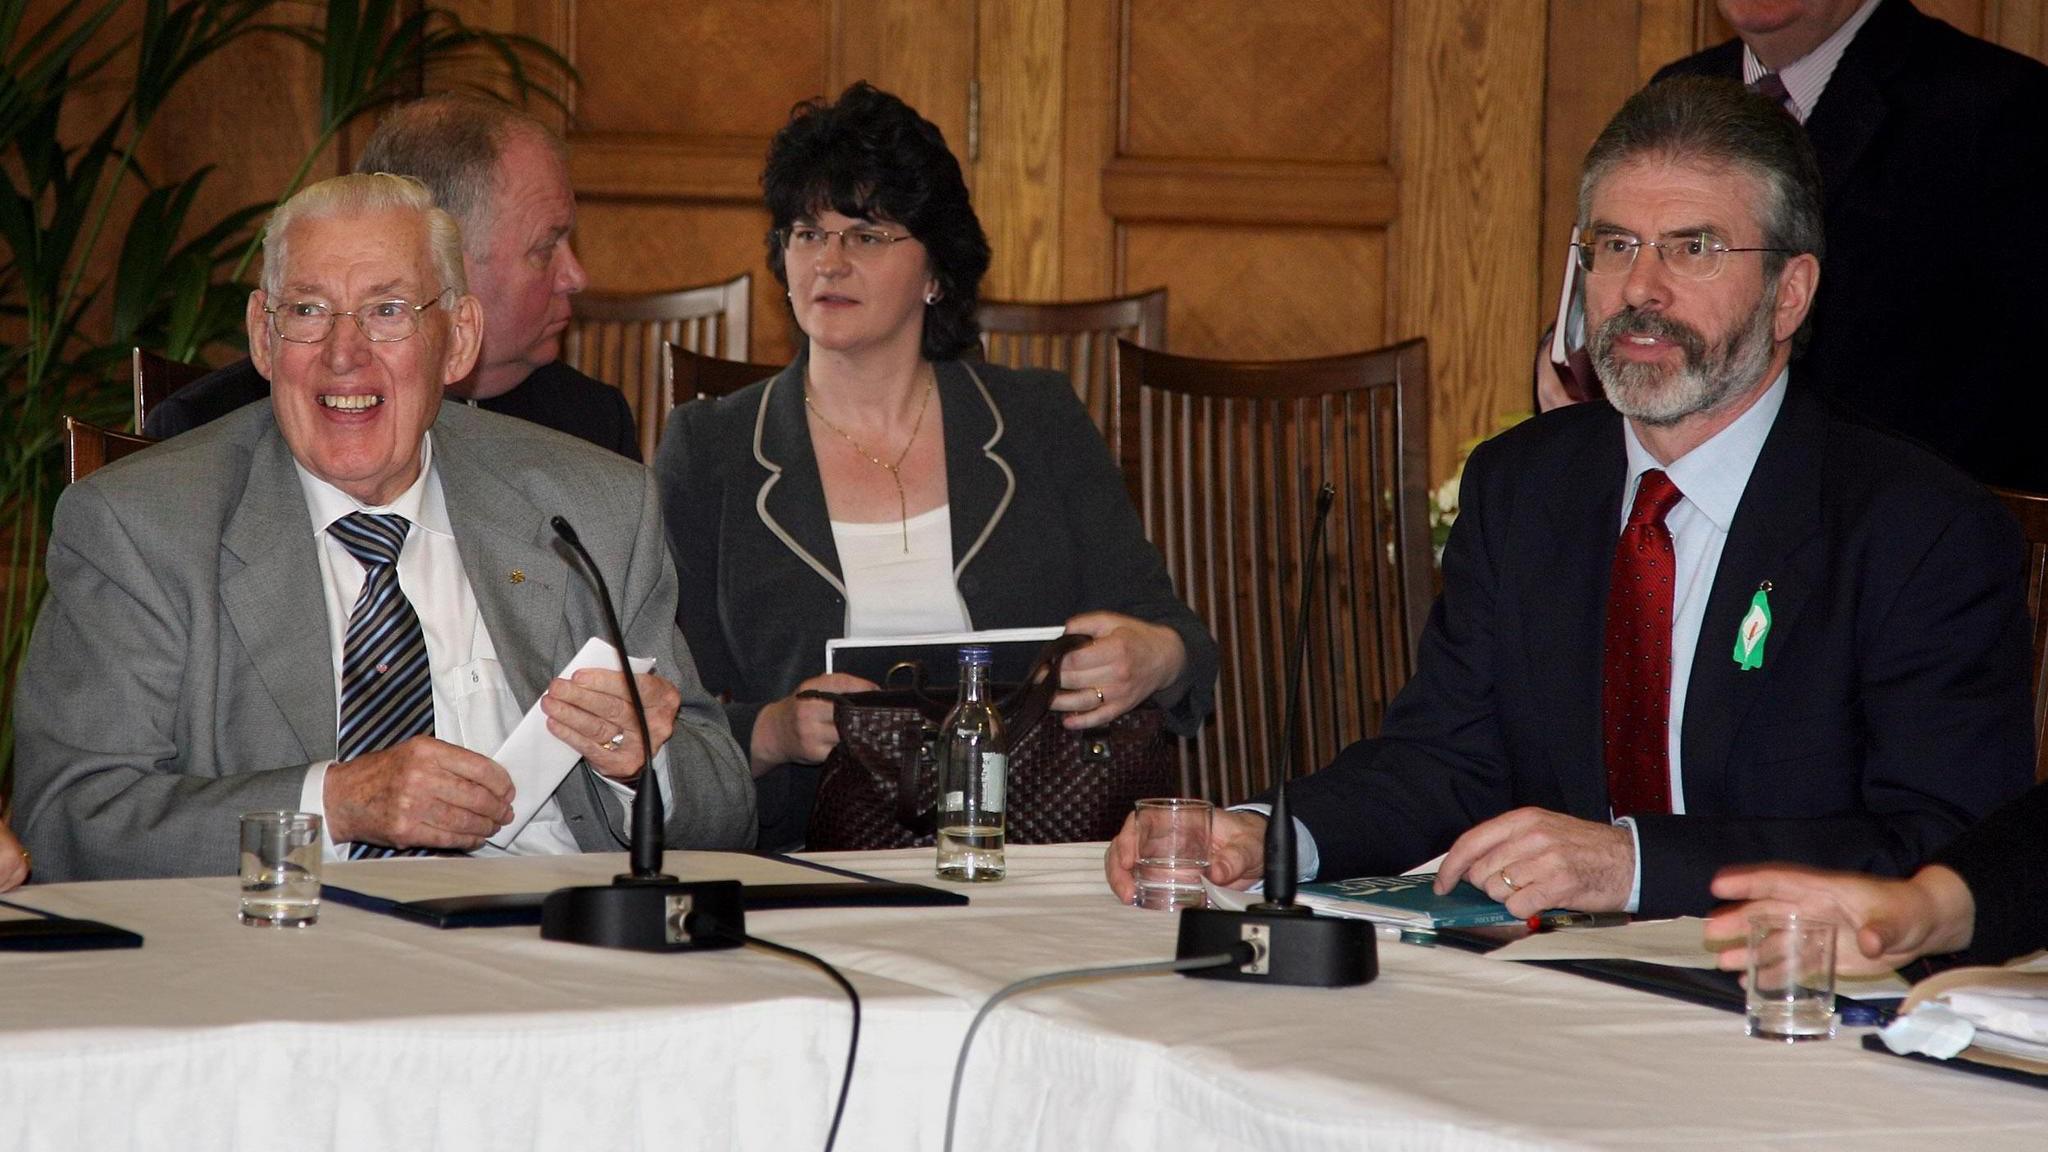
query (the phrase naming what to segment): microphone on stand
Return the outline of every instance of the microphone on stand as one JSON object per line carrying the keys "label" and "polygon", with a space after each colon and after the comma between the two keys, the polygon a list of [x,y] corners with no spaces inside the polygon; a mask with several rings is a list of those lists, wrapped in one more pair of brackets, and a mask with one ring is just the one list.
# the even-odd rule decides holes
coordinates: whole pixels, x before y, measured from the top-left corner
{"label": "microphone on stand", "polygon": [[682,882],[661,872],[664,853],[664,808],[652,763],[654,754],[644,706],[631,668],[624,636],[602,572],[567,520],[557,514],[549,522],[561,539],[581,558],[596,585],[611,641],[617,650],[639,728],[645,759],[635,780],[629,843],[630,872],[616,875],[611,885],[568,887],[549,893],[542,903],[542,938],[604,947],[650,951],[678,951],[739,947],[744,937],[744,905],[738,881]]}
{"label": "microphone on stand", "polygon": [[616,648],[641,736],[645,759],[635,779],[630,831],[630,873],[615,878],[615,883],[652,883],[672,881],[676,878],[662,874],[665,814],[659,788],[651,767],[654,754],[644,705],[628,660],[628,651],[608,587],[597,564],[567,520],[558,514],[549,521],[558,536],[583,560],[597,590],[611,641]]}
{"label": "microphone on stand", "polygon": [[1300,678],[1305,661],[1314,575],[1323,562],[1324,527],[1336,493],[1327,481],[1319,489],[1300,593],[1299,610],[1288,681],[1288,708],[1276,758],[1278,783],[1264,838],[1264,901],[1241,912],[1193,907],[1182,910],[1176,952],[1181,960],[1213,955],[1245,941],[1255,948],[1251,963],[1189,970],[1182,974],[1196,978],[1320,987],[1343,987],[1368,983],[1378,975],[1376,932],[1368,921],[1316,915],[1311,908],[1293,903],[1296,890],[1296,837],[1286,798],[1293,749],[1298,742]]}

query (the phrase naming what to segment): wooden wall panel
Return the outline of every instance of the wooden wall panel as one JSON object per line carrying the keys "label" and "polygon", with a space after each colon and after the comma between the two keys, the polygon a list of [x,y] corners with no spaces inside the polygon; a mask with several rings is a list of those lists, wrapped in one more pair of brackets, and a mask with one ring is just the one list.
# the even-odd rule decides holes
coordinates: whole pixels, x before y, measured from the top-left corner
{"label": "wooden wall panel", "polygon": [[1223,358],[1297,358],[1362,350],[1390,342],[1384,330],[1387,265],[1386,236],[1377,229],[1340,230],[1140,223],[1123,229],[1127,278],[1133,285],[1170,284],[1168,331],[1176,353]]}
{"label": "wooden wall panel", "polygon": [[[764,363],[786,359],[793,347],[791,323],[782,288],[767,269],[764,238],[770,222],[766,211],[755,205],[667,203],[602,199],[579,204],[577,250],[587,269],[604,269],[610,278],[601,282],[593,270],[592,281],[610,291],[649,292],[701,284],[749,270],[754,273],[749,359]],[[703,274],[702,269],[724,269],[723,273]]]}
{"label": "wooden wall panel", "polygon": [[964,142],[954,142],[955,151],[969,167],[978,212],[993,249],[993,264],[981,290],[986,297],[1003,299],[1059,299],[1064,296],[1061,237],[1065,202],[1062,113],[1068,80],[1065,52],[1067,6],[1064,0],[982,0],[977,32],[979,129],[971,162]]}
{"label": "wooden wall panel", "polygon": [[827,13],[818,0],[752,0],[679,4],[667,0],[577,0],[574,49],[583,80],[576,104],[578,132],[768,139],[785,121],[791,104],[820,91],[828,71],[830,44],[825,34]]}
{"label": "wooden wall panel", "polygon": [[[572,58],[585,74],[568,127],[583,217],[578,239],[598,288],[651,289],[757,273],[755,359],[789,355],[787,316],[761,253],[758,175],[769,137],[796,101],[865,77],[904,96],[939,124],[963,162],[996,252],[987,292],[1013,298],[1081,298],[1166,284],[1172,291],[1176,349],[1232,357],[1324,352],[1420,334],[1431,337],[1437,393],[1434,462],[1441,476],[1457,442],[1490,427],[1495,414],[1525,407],[1529,345],[1550,310],[1582,152],[1610,113],[1661,64],[1729,34],[1710,0],[1303,0],[1259,6],[1224,0],[443,0],[473,23],[542,37]],[[318,72],[297,46],[259,37],[206,67],[170,108],[141,160],[166,174],[221,163],[198,215],[278,193],[310,138]],[[2048,0],[1917,0],[1959,28],[2048,59]],[[343,169],[353,141],[317,161],[316,175]],[[461,70],[428,74],[430,89],[468,80]],[[32,0],[30,20],[57,0]]]}
{"label": "wooden wall panel", "polygon": [[1541,210],[1544,7],[1538,0],[1441,0],[1402,5],[1396,31],[1397,69],[1393,98],[1399,134],[1400,206],[1391,260],[1390,338],[1425,335],[1430,342],[1432,384],[1431,435],[1432,476],[1445,476],[1454,465],[1459,442],[1491,431],[1501,413],[1527,409],[1533,339],[1540,326],[1538,298],[1526,275],[1515,274],[1536,264]]}
{"label": "wooden wall panel", "polygon": [[1129,0],[1123,156],[1376,163],[1387,159],[1391,4],[1385,0],[1348,4],[1244,4],[1234,0]]}

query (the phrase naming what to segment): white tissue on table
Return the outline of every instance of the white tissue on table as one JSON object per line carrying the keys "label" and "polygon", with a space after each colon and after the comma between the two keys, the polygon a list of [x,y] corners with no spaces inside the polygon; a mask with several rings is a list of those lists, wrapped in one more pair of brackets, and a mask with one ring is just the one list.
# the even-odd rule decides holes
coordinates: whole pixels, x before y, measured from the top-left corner
{"label": "white tissue on table", "polygon": [[1911,1013],[1897,1018],[1878,1033],[1885,1045],[1896,1054],[1920,1054],[1946,1060],[1953,1057],[1969,1046],[1975,1037],[1975,1026],[1939,1002],[1928,1002],[1920,1005]]}

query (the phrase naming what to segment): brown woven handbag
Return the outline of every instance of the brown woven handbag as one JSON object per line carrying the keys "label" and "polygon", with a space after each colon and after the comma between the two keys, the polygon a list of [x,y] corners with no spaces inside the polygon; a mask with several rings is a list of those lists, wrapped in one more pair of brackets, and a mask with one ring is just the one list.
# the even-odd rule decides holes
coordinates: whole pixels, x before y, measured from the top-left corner
{"label": "brown woven handbag", "polygon": [[[1089,638],[1070,635],[1051,640],[1039,654],[1027,682],[995,690],[1008,742],[1006,838],[1010,843],[1051,843],[1110,839],[1138,798],[1179,794],[1178,770],[1162,712],[1148,702],[1103,726],[1080,732],[1065,729],[1049,705],[1057,689],[1059,661]],[[919,685],[847,694],[807,691],[802,696],[833,700],[840,742],[824,763],[807,833],[807,850],[869,850],[933,845],[941,721],[955,704],[955,690],[931,691]]]}

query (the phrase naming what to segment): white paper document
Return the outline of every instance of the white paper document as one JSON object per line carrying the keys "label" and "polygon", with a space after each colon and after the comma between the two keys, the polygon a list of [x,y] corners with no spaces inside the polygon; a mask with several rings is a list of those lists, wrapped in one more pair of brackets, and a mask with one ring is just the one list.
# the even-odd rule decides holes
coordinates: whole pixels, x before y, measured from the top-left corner
{"label": "white paper document", "polygon": [[[512,820],[487,841],[493,846],[506,849],[555,790],[580,757],[577,752],[550,732],[538,699],[492,758],[507,771],[515,787]],[[590,668],[620,670],[618,653],[610,643],[592,636],[557,676],[571,678],[576,672]],[[631,663],[635,673],[651,671],[655,661],[653,657],[633,657]]]}

